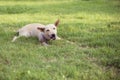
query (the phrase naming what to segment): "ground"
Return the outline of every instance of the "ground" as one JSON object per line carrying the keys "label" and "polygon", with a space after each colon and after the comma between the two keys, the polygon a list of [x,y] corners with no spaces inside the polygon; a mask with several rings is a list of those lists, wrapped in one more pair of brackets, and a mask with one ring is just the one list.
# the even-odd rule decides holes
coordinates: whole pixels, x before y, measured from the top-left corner
{"label": "ground", "polygon": [[[120,80],[120,23],[120,0],[43,0],[45,1],[39,0],[24,0],[20,1],[16,0],[7,0],[5,1],[0,1],[0,80]],[[58,19],[60,19],[60,24],[58,27],[58,34],[63,40],[49,41],[50,46],[46,47],[42,46],[36,38],[27,38],[23,37],[19,39],[13,43],[11,41],[16,31],[23,26],[30,23],[41,23],[46,25],[54,22]],[[70,41],[71,42],[67,42],[67,40]]]}

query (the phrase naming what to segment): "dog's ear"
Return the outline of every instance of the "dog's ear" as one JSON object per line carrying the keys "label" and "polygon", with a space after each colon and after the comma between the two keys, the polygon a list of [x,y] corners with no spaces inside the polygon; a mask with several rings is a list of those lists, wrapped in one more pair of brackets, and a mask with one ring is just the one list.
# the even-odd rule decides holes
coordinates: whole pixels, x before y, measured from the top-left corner
{"label": "dog's ear", "polygon": [[60,21],[59,19],[53,24],[57,27]]}
{"label": "dog's ear", "polygon": [[44,32],[45,28],[43,28],[37,27],[37,29],[43,32]]}

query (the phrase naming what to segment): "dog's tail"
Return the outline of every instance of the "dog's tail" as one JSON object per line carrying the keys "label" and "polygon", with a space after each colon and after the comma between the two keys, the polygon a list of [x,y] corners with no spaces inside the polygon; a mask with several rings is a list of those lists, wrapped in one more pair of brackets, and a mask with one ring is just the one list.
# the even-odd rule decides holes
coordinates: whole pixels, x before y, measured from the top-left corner
{"label": "dog's tail", "polygon": [[19,36],[19,31],[15,33],[14,36]]}

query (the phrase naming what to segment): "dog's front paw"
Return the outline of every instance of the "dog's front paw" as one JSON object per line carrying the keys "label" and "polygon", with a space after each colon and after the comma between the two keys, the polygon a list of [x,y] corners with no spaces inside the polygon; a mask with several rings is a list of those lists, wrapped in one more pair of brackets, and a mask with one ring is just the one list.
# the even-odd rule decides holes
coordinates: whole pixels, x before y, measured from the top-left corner
{"label": "dog's front paw", "polygon": [[45,42],[43,42],[42,45],[45,46],[50,46]]}
{"label": "dog's front paw", "polygon": [[61,40],[61,38],[57,36],[56,39],[57,40]]}

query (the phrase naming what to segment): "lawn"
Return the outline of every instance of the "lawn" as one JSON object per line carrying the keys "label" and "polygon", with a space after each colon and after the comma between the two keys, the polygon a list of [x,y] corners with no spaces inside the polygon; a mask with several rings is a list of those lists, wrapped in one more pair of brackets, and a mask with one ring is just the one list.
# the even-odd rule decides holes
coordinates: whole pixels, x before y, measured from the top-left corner
{"label": "lawn", "polygon": [[[1,0],[0,3],[0,80],[120,80],[120,0],[20,0],[22,1],[16,0]],[[58,19],[60,19],[60,24],[58,27],[58,35],[65,40],[58,40],[49,42],[50,46],[46,47],[41,45],[37,39],[38,38],[27,38],[23,37],[18,39],[16,42],[12,43],[11,41],[14,35],[16,30],[27,24],[32,23],[41,23],[46,25],[54,22]]]}

